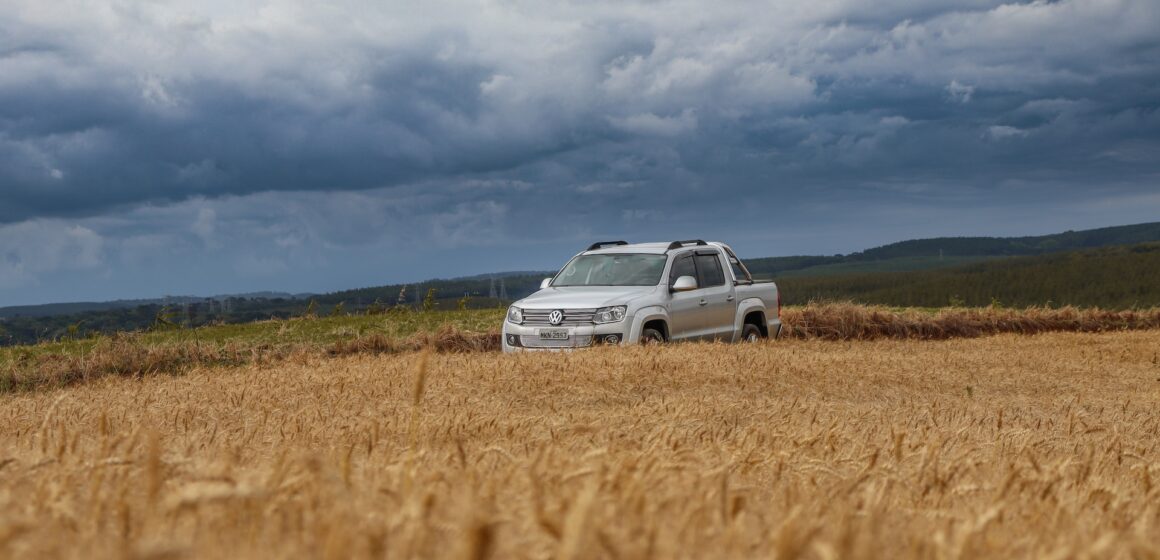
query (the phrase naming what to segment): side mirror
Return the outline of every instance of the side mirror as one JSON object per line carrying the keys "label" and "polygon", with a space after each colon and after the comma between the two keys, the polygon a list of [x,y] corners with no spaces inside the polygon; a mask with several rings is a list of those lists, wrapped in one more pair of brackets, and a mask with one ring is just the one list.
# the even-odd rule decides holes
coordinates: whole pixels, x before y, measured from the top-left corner
{"label": "side mirror", "polygon": [[540,289],[545,289],[549,287],[551,283],[552,278],[544,278],[541,283],[540,285]]}
{"label": "side mirror", "polygon": [[671,291],[676,292],[680,292],[689,291],[697,289],[697,282],[695,278],[691,276],[679,276],[671,286]]}

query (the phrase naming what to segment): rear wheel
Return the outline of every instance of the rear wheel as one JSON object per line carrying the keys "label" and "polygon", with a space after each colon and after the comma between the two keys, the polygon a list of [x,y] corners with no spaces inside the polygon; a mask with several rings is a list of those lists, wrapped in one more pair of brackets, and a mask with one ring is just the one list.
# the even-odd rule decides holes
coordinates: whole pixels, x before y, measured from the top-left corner
{"label": "rear wheel", "polygon": [[742,340],[745,342],[757,342],[761,340],[762,336],[760,329],[756,325],[750,324],[745,324],[742,333]]}
{"label": "rear wheel", "polygon": [[641,332],[640,340],[641,344],[648,345],[652,345],[664,343],[665,339],[663,333],[655,329],[647,328]]}

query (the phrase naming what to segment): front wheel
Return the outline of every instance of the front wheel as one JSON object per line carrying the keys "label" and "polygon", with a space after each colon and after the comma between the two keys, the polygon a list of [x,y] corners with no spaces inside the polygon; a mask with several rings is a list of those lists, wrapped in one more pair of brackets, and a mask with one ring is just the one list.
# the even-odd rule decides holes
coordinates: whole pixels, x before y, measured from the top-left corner
{"label": "front wheel", "polygon": [[750,343],[761,341],[762,336],[760,329],[756,325],[750,324],[745,324],[742,334],[742,341]]}
{"label": "front wheel", "polygon": [[663,333],[655,329],[647,328],[642,331],[640,338],[641,345],[653,345],[665,343],[665,339]]}

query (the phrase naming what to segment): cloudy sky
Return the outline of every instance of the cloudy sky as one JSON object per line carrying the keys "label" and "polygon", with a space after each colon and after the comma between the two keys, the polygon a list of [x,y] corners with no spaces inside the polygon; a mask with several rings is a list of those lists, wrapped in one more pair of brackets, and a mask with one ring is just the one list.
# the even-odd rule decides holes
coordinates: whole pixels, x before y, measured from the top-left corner
{"label": "cloudy sky", "polygon": [[1084,0],[1051,2],[802,0],[757,2],[473,2],[0,0],[0,305],[266,290],[323,291],[500,270],[552,268],[595,239],[721,238],[748,256],[849,252],[892,241],[925,236],[1034,234],[1160,220],[1160,3],[1153,0]]}

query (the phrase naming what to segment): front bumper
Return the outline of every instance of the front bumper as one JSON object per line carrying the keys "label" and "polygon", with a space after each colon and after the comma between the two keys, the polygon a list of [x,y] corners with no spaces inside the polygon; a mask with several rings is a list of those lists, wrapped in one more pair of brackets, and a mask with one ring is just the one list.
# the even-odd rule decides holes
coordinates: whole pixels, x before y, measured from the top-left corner
{"label": "front bumper", "polygon": [[[504,352],[534,351],[543,350],[565,350],[588,347],[601,344],[623,344],[628,336],[627,330],[632,321],[627,318],[619,322],[596,325],[567,326],[555,327],[537,325],[535,326],[515,325],[505,320],[502,332],[502,344]],[[540,339],[540,331],[545,329],[556,331],[563,330],[568,332],[568,338],[563,340]]]}

